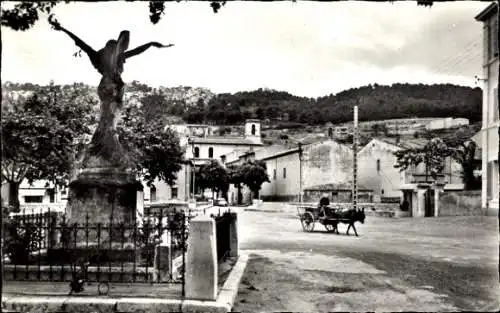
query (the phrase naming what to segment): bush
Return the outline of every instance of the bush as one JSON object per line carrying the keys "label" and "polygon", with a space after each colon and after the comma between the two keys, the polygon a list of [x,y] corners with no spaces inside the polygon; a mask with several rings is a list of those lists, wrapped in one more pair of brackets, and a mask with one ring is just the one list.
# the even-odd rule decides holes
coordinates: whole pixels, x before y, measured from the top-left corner
{"label": "bush", "polygon": [[39,244],[42,240],[41,228],[40,230],[35,223],[26,223],[22,224],[17,220],[9,217],[4,223],[4,236],[2,236],[4,240],[4,252],[10,259],[13,264],[26,264],[29,260],[31,253],[39,249]]}

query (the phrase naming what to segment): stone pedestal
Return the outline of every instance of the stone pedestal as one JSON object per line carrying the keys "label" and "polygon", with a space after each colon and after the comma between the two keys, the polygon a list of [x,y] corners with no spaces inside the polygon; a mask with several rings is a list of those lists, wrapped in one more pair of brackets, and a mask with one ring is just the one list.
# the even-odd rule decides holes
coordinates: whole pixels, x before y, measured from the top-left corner
{"label": "stone pedestal", "polygon": [[212,301],[216,300],[217,292],[218,274],[215,221],[210,217],[203,215],[199,215],[190,221],[186,265],[185,290],[187,299],[196,300],[207,300]]}
{"label": "stone pedestal", "polygon": [[[136,180],[132,173],[112,168],[95,168],[82,171],[78,178],[70,183],[69,201],[66,210],[66,220],[69,227],[76,223],[80,227],[77,232],[70,235],[71,240],[68,248],[78,251],[78,254],[88,252],[89,247],[97,248],[115,261],[134,261],[137,257],[134,247],[135,243],[133,236],[137,220],[137,197],[142,188],[142,184]],[[119,260],[114,260],[116,256]]]}

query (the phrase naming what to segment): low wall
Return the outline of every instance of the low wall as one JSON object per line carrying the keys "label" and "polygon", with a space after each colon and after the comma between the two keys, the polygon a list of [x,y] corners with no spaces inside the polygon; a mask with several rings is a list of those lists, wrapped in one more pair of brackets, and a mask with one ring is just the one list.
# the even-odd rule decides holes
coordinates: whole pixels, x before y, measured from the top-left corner
{"label": "low wall", "polygon": [[462,216],[485,215],[486,213],[481,207],[481,190],[473,191],[448,191],[440,193],[439,200],[439,216]]}

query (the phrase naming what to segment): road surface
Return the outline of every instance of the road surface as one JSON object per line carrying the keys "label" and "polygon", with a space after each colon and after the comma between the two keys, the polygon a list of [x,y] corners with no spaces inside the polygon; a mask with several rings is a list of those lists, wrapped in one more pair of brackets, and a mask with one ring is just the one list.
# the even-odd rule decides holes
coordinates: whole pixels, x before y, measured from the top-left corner
{"label": "road surface", "polygon": [[[239,207],[239,222],[240,250],[251,255],[232,311],[247,312],[271,311],[316,312],[341,311],[455,311],[460,310],[483,311],[495,311],[499,309],[500,294],[498,272],[499,265],[498,222],[497,217],[382,218],[368,217],[364,224],[356,224],[359,237],[345,235],[346,227],[339,226],[340,235],[325,232],[323,225],[317,224],[314,233],[304,233],[297,217],[291,212],[268,212],[244,211]],[[273,204],[265,204],[267,209],[272,209]]]}

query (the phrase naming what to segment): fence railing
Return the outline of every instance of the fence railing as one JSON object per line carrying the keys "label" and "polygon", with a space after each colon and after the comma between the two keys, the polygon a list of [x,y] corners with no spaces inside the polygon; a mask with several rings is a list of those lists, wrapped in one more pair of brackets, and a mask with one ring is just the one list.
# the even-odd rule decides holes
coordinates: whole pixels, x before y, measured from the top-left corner
{"label": "fence railing", "polygon": [[[10,217],[7,221],[3,221],[2,247],[4,257],[4,280],[56,281],[73,281],[78,270],[88,282],[99,282],[130,283],[136,282],[159,283],[181,283],[184,289],[184,268],[189,217],[182,211],[170,211],[166,213],[160,211],[149,215],[142,221],[135,221],[131,224],[119,223],[89,223],[89,216],[81,223],[69,223],[65,215],[54,212],[46,212],[42,214],[22,214]],[[173,259],[182,261],[178,268],[172,268]]]}

